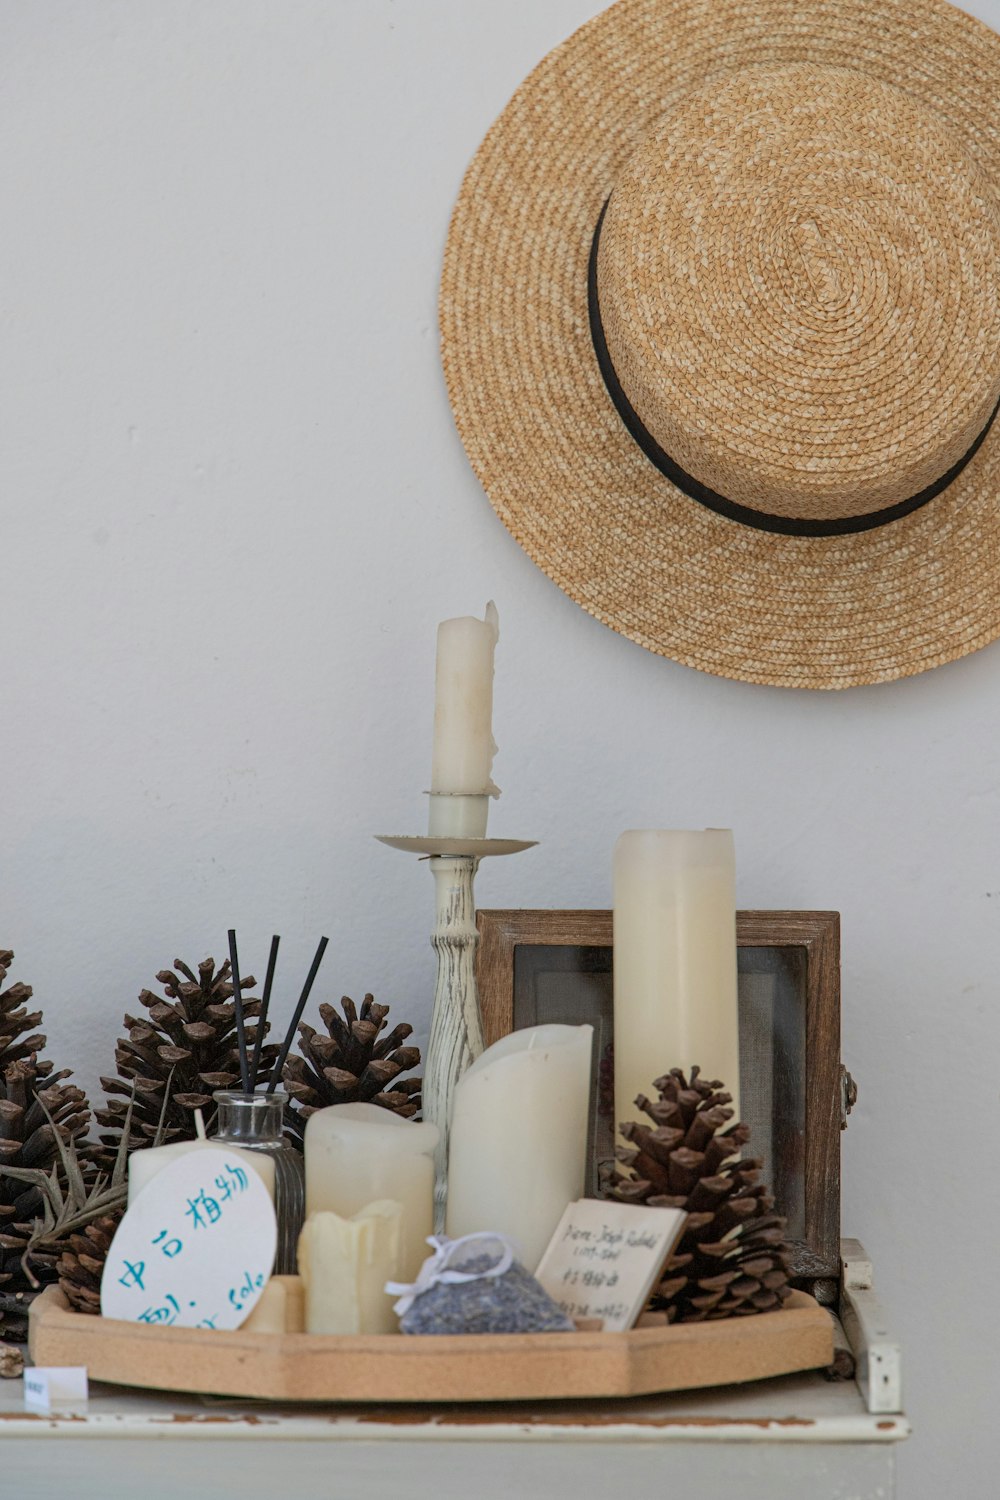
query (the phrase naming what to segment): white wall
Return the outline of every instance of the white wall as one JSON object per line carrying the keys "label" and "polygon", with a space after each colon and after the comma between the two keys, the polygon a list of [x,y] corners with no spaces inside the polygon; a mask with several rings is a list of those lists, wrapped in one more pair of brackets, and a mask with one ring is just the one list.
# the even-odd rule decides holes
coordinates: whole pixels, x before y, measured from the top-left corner
{"label": "white wall", "polygon": [[[283,933],[282,975],[297,986],[320,931],[331,935],[323,992],[376,992],[425,1037],[433,975],[427,933],[433,893],[426,869],[372,841],[373,832],[421,831],[429,766],[435,621],[498,600],[502,624],[496,693],[497,777],[504,790],[492,831],[541,839],[539,850],[482,869],[480,905],[607,906],[612,840],[626,825],[734,826],[741,906],[839,907],[844,929],[844,1055],[862,1090],[844,1146],[844,1229],[866,1241],[904,1350],[916,1437],[901,1460],[906,1500],[992,1495],[997,1439],[996,1176],[1000,851],[996,748],[1000,727],[1000,645],[914,681],[826,697],[718,681],[650,655],[596,623],[537,572],[499,523],[473,478],[451,424],[436,353],[436,280],[448,215],[467,159],[518,81],[549,48],[600,7],[591,0],[0,0],[0,433],[0,737],[3,793],[0,934],[44,1007],[51,1054],[90,1087],[110,1066],[123,1012],[165,962],[223,954],[227,925],[238,926],[249,966],[261,972],[271,931]],[[979,13],[1000,26],[1000,0],[979,0]]]}

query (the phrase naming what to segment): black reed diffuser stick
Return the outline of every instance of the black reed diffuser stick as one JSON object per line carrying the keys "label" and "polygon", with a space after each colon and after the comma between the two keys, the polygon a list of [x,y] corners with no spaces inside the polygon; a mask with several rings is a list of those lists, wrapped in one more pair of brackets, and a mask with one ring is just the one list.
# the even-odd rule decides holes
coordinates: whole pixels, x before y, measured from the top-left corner
{"label": "black reed diffuser stick", "polygon": [[329,939],[324,935],[320,940],[304,986],[266,1089],[267,1094],[273,1093],[282,1076],[283,1067],[314,982]]}
{"label": "black reed diffuser stick", "polygon": [[228,934],[232,982],[239,1056],[239,1063],[243,1092],[249,1094],[251,1090],[249,1065],[247,1053],[245,1023],[239,969],[235,929],[230,929]]}
{"label": "black reed diffuser stick", "polygon": [[280,935],[274,935],[272,939],[253,1052],[250,1067],[250,1072],[253,1088],[257,1086],[261,1052],[266,1032],[266,1024],[280,938]]}

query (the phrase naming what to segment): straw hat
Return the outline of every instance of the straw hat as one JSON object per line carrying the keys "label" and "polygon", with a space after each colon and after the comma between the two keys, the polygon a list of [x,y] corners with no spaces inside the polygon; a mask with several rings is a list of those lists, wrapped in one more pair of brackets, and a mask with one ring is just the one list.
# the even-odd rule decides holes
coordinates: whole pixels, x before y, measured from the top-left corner
{"label": "straw hat", "polygon": [[991,428],[1000,392],[1000,36],[939,0],[619,0],[546,57],[514,95],[469,166],[449,231],[441,295],[443,361],[456,422],[472,463],[499,516],[536,563],[589,613],[648,648],[714,674],[774,685],[827,688],[878,682],[923,671],[977,649],[1000,635],[1000,422]]}

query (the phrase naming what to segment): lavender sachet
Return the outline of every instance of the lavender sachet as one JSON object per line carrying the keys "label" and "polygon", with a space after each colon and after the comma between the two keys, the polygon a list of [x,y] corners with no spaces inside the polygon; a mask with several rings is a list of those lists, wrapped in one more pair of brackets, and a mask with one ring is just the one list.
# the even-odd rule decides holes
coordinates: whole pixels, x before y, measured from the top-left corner
{"label": "lavender sachet", "polygon": [[453,1241],[441,1235],[428,1238],[435,1253],[424,1262],[414,1284],[388,1283],[385,1291],[400,1298],[395,1305],[403,1334],[425,1335],[563,1332],[574,1331],[574,1324],[516,1258],[513,1246],[500,1234],[481,1231]]}

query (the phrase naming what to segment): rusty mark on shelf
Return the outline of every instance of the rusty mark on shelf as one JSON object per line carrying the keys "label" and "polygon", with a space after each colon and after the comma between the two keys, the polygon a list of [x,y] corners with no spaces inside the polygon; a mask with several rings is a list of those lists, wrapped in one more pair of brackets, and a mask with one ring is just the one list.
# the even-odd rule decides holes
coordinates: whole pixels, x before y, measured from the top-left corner
{"label": "rusty mark on shelf", "polygon": [[278,1421],[275,1417],[269,1418],[252,1414],[233,1415],[200,1413],[174,1413],[169,1416],[151,1418],[154,1423],[169,1425],[207,1425],[211,1424],[230,1425],[263,1426]]}
{"label": "rusty mark on shelf", "polygon": [[[476,1426],[505,1425],[596,1428],[626,1426],[659,1429],[674,1427],[712,1429],[716,1428],[751,1427],[764,1431],[772,1429],[809,1428],[816,1425],[814,1419],[796,1418],[737,1418],[649,1416],[610,1412],[547,1414],[534,1411],[522,1414],[511,1408],[497,1415],[490,1411],[460,1410],[430,1413],[408,1409],[360,1412],[357,1417],[358,1422],[378,1425]],[[329,1420],[336,1422],[340,1418],[334,1413]]]}
{"label": "rusty mark on shelf", "polygon": [[82,1413],[60,1412],[51,1412],[45,1413],[37,1412],[20,1411],[16,1412],[0,1412],[0,1422],[39,1422],[51,1424],[56,1423],[82,1423],[88,1420],[86,1415]]}

